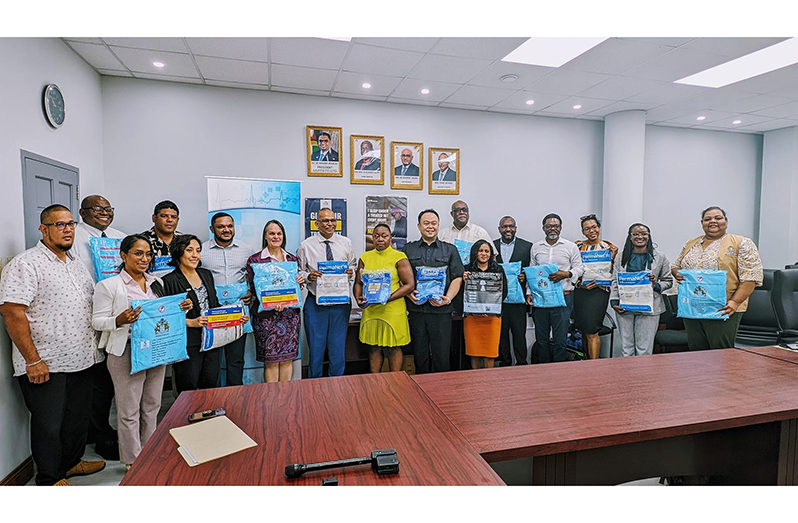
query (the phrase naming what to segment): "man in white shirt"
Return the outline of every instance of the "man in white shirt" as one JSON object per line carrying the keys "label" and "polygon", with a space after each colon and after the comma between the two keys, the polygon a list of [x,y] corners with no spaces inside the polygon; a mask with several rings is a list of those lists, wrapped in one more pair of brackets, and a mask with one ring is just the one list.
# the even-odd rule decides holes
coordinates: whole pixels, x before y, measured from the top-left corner
{"label": "man in white shirt", "polygon": [[[70,251],[74,257],[85,265],[94,282],[96,282],[93,258],[91,253],[90,237],[104,237],[122,239],[127,235],[111,226],[114,219],[114,209],[105,197],[98,195],[90,195],[82,200],[79,213],[83,222],[76,225],[73,245]],[[95,453],[109,460],[118,460],[119,456],[117,432],[109,424],[110,411],[114,396],[114,386],[107,368],[107,363],[105,360],[93,366],[94,380],[90,422],[87,443],[95,443]]]}
{"label": "man in white shirt", "polygon": [[345,346],[351,303],[331,305],[316,305],[316,280],[322,275],[318,270],[318,261],[346,261],[349,267],[346,271],[351,282],[354,278],[354,271],[358,263],[351,241],[342,235],[336,234],[337,219],[335,214],[330,208],[321,208],[318,213],[316,223],[319,233],[304,240],[297,251],[298,271],[308,282],[308,296],[303,308],[303,318],[309,350],[309,364],[308,377],[315,378],[322,376],[325,348],[328,352],[329,362],[329,376],[342,376],[345,369]]}
{"label": "man in white shirt", "polygon": [[468,206],[463,200],[458,200],[452,204],[450,213],[453,220],[452,226],[441,228],[438,237],[441,241],[452,243],[457,239],[472,243],[481,238],[491,243],[491,239],[486,229],[469,221],[470,215]]}
{"label": "man in white shirt", "polygon": [[[212,215],[210,229],[212,237],[202,245],[202,267],[210,270],[213,275],[215,286],[228,285],[246,282],[246,265],[248,257],[256,251],[247,244],[235,239],[235,225],[232,216],[222,211]],[[226,386],[243,386],[244,355],[247,336],[246,335],[220,348],[224,351],[226,366]],[[241,299],[247,306],[251,299],[251,295],[249,291]]]}
{"label": "man in white shirt", "polygon": [[[535,335],[538,346],[538,361],[542,363],[566,361],[566,341],[572,306],[572,293],[575,283],[584,271],[578,247],[572,242],[560,237],[562,219],[556,214],[552,213],[543,218],[544,239],[534,243],[530,251],[530,265],[556,264],[559,270],[548,277],[553,282],[561,281],[565,296],[566,306],[562,307],[546,308],[534,307],[531,293],[526,295],[527,303],[532,306],[532,314],[535,327]],[[552,342],[549,341],[550,332]]]}
{"label": "man in white shirt", "polygon": [[[33,247],[16,256],[3,270],[0,279],[0,310],[12,343],[12,365],[26,406],[30,412],[31,451],[37,470],[36,485],[68,485],[67,477],[96,473],[105,467],[105,461],[82,461],[89,423],[93,378],[92,367],[105,359],[103,351],[99,349],[91,321],[94,284],[84,265],[75,259],[69,251],[73,245],[75,223],[68,208],[57,204],[44,209],[40,216],[42,239]],[[13,429],[5,426],[5,438],[12,437]]]}

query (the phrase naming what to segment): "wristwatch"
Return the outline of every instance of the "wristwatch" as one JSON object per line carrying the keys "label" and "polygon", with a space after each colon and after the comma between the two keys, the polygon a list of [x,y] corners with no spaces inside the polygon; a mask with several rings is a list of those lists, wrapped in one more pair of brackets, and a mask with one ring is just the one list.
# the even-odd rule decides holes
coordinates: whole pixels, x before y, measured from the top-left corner
{"label": "wristwatch", "polygon": [[568,273],[568,277],[569,279],[573,277],[573,275],[571,271],[569,269]]}

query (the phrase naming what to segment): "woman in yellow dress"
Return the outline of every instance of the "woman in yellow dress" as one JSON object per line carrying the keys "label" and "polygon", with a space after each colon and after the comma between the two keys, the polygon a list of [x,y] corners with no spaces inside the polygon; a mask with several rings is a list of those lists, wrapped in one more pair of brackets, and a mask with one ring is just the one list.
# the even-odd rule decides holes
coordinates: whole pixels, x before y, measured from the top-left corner
{"label": "woman in yellow dress", "polygon": [[[360,325],[359,338],[361,342],[369,346],[370,372],[379,373],[387,356],[389,371],[400,371],[402,367],[403,353],[401,347],[410,344],[410,334],[404,297],[414,290],[414,280],[411,266],[405,254],[391,247],[392,239],[390,228],[385,224],[378,224],[373,228],[372,239],[376,249],[364,252],[359,261],[356,281],[353,290],[354,297],[363,309],[363,313]],[[363,293],[362,270],[383,270],[391,274],[391,293],[386,305],[377,304],[367,305]]]}

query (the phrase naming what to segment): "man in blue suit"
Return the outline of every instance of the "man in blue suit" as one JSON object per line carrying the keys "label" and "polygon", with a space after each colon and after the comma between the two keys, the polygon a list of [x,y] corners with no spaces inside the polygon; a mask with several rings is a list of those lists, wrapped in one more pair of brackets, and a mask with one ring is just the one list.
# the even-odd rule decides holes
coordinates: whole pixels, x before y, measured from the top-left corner
{"label": "man in blue suit", "polygon": [[317,139],[317,142],[319,146],[319,150],[312,152],[311,161],[326,161],[335,162],[339,161],[338,152],[331,148],[332,141],[329,133],[325,131],[321,131]]}
{"label": "man in blue suit", "polygon": [[450,162],[448,159],[449,155],[446,153],[439,153],[438,162],[439,170],[433,172],[432,179],[433,182],[438,181],[456,181],[456,172],[452,169],[449,168]]}
{"label": "man in blue suit", "polygon": [[406,148],[401,151],[400,155],[401,165],[396,167],[395,166],[394,176],[411,176],[418,177],[420,174],[419,167],[412,163],[413,157],[412,149]]}

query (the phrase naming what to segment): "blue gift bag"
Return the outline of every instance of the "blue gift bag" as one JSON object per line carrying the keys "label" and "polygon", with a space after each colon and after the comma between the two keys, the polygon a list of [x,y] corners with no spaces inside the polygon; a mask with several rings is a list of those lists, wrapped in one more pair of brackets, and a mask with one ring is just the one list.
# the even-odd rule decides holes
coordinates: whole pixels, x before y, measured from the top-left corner
{"label": "blue gift bag", "polygon": [[296,281],[297,271],[297,263],[293,261],[280,262],[275,261],[267,263],[257,263],[251,265],[254,275],[253,281],[259,303],[258,312],[272,309],[278,305],[295,308],[301,308],[301,293],[299,285]]}
{"label": "blue gift bag", "polygon": [[131,326],[131,374],[147,369],[188,359],[187,349],[186,313],[180,309],[179,303],[186,299],[186,294],[147,300],[131,300],[131,308],[142,308],[139,318]]}
{"label": "blue gift bag", "polygon": [[99,282],[107,278],[118,274],[122,261],[120,255],[120,246],[123,239],[102,237],[89,237],[90,248],[94,269],[95,280]]}
{"label": "blue gift bag", "polygon": [[392,280],[391,273],[383,270],[363,270],[361,274],[361,280],[363,289],[362,294],[366,301],[366,305],[372,305],[379,304],[383,305],[387,303],[391,293]]}
{"label": "blue gift bag", "polygon": [[316,282],[316,303],[319,305],[328,305],[345,304],[349,303],[349,276],[344,273],[349,267],[347,261],[321,261],[317,263],[317,270],[323,274]]}
{"label": "blue gift bag", "polygon": [[508,291],[504,303],[517,304],[525,303],[523,290],[518,278],[521,271],[521,261],[513,262],[503,263],[499,264],[503,267],[508,284]]}
{"label": "blue gift bag", "polygon": [[[215,285],[218,300],[221,306],[241,303],[241,297],[245,296],[248,291],[248,287],[245,282],[226,285]],[[243,333],[249,333],[253,332],[252,324],[252,320],[251,320],[243,325]]]}
{"label": "blue gift bag", "polygon": [[617,278],[620,307],[626,311],[653,313],[653,308],[654,292],[649,271],[644,271],[640,272],[622,272],[617,274]]}
{"label": "blue gift bag", "polygon": [[469,242],[458,239],[454,239],[454,244],[458,251],[464,266],[470,262],[470,251],[472,247],[474,242]]}
{"label": "blue gift bag", "polygon": [[559,270],[556,264],[544,264],[546,265],[523,267],[527,282],[533,298],[533,303],[534,307],[547,308],[562,307],[566,306],[562,284],[560,281],[556,282],[549,281],[549,275],[554,273]]}
{"label": "blue gift bag", "polygon": [[582,251],[580,254],[585,269],[582,278],[582,283],[585,284],[592,281],[601,286],[610,286],[612,282],[611,280],[612,266],[612,254],[610,250],[594,250],[592,251]]}
{"label": "blue gift bag", "polygon": [[420,266],[416,268],[416,278],[417,304],[420,305],[432,298],[439,302],[441,295],[445,294],[446,272],[446,267],[434,267]]}
{"label": "blue gift bag", "polygon": [[729,316],[722,316],[718,309],[725,306],[727,302],[726,295],[726,271],[720,270],[686,270],[680,269],[679,273],[686,278],[678,284],[678,317],[692,319],[727,319]]}

